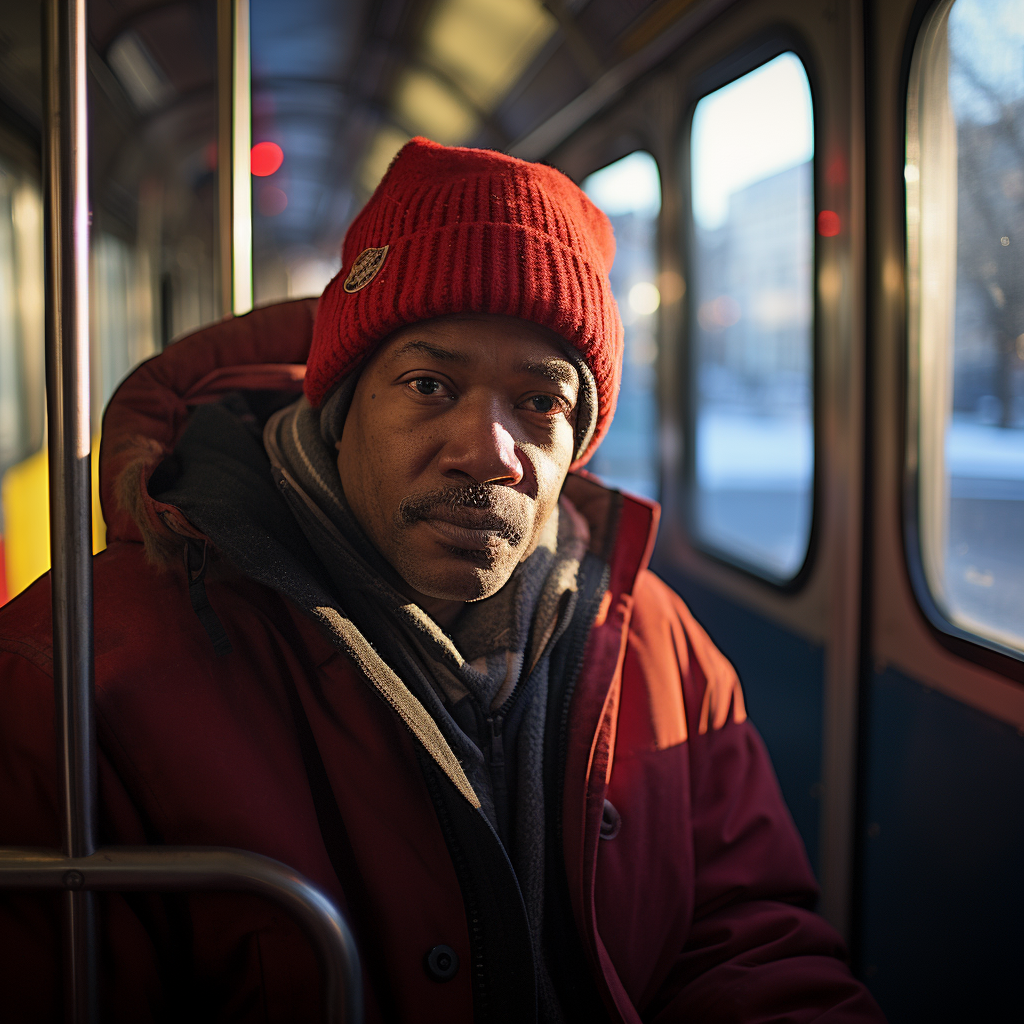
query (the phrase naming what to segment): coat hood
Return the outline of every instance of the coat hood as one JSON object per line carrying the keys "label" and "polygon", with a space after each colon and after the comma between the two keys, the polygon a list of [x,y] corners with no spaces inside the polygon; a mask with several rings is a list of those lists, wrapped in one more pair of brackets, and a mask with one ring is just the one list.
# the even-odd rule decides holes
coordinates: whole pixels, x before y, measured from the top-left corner
{"label": "coat hood", "polygon": [[301,392],[317,300],[299,300],[267,306],[242,317],[233,317],[188,336],[138,367],[117,389],[104,415],[100,459],[101,503],[109,540],[144,542],[151,559],[158,563],[180,559],[181,537],[202,537],[177,509],[152,499],[147,486],[156,467],[172,453],[193,407],[218,400],[231,391],[252,389],[294,391],[297,397]]}
{"label": "coat hood", "polygon": [[[180,563],[182,538],[207,539],[177,507],[152,498],[148,482],[161,462],[172,454],[194,407],[221,400],[228,393],[241,390],[292,391],[301,395],[317,306],[316,299],[301,299],[263,307],[241,317],[232,317],[181,339],[137,368],[117,389],[104,415],[100,460],[100,494],[109,541],[144,542],[149,558],[158,565]],[[611,564],[618,588],[628,592],[637,574],[645,567],[653,544],[659,512],[657,505],[610,490],[584,470],[569,475],[563,490],[590,523],[592,551]]]}

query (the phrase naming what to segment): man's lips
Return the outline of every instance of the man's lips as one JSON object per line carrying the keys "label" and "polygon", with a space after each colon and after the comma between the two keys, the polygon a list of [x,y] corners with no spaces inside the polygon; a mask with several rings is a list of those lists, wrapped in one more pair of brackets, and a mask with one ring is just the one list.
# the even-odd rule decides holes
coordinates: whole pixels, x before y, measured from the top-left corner
{"label": "man's lips", "polygon": [[443,519],[430,517],[421,520],[429,527],[439,534],[448,545],[462,549],[484,551],[497,547],[505,538],[506,529],[503,524],[495,524],[480,528],[465,526]]}
{"label": "man's lips", "polygon": [[451,549],[478,553],[484,557],[494,557],[504,544],[517,549],[529,532],[532,520],[528,512],[528,499],[512,492],[509,488],[490,484],[474,484],[466,487],[450,487],[403,498],[398,507],[398,522],[405,527],[423,521],[441,541]]}

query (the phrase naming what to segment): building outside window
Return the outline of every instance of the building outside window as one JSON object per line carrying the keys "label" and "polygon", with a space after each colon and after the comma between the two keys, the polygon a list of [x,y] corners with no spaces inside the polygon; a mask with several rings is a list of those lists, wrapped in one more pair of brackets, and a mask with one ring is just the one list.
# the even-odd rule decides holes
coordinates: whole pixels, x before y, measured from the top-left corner
{"label": "building outside window", "polygon": [[1024,650],[1024,0],[950,0],[937,6],[919,39],[910,81],[906,167],[909,316],[913,411],[911,469],[917,468],[917,526],[927,587],[941,614],[955,626],[1006,647]]}
{"label": "building outside window", "polygon": [[808,78],[797,55],[786,53],[703,98],[696,104],[690,136],[692,241],[689,264],[692,319],[690,332],[694,407],[694,461],[691,485],[691,523],[697,542],[776,581],[791,579],[805,561],[810,533],[813,493],[813,255],[814,249],[813,118]]}

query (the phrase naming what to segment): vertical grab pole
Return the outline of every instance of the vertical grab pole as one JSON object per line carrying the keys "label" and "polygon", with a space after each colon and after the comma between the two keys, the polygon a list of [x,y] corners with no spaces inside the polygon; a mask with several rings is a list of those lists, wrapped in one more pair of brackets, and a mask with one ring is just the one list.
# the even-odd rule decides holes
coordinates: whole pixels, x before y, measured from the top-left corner
{"label": "vertical grab pole", "polygon": [[251,58],[250,11],[249,0],[233,0],[233,57],[232,164],[233,272],[233,311],[237,316],[251,311],[253,304],[252,203],[251,170]]}
{"label": "vertical grab pole", "polygon": [[232,125],[233,117],[233,0],[217,0],[217,56],[218,126],[217,159],[218,213],[217,226],[220,297],[220,314],[223,319],[232,314],[234,305],[233,286],[233,207],[232,203],[233,149]]}
{"label": "vertical grab pole", "polygon": [[[63,849],[68,857],[88,857],[96,850],[96,768],[93,712],[93,642],[88,264],[89,248],[86,82],[86,0],[45,0],[44,26],[46,278],[46,342],[54,674]],[[76,889],[82,878],[77,872],[68,872],[63,900],[65,948],[65,1003],[67,1020],[79,1024],[95,1024],[98,1018],[96,995],[96,896]]]}
{"label": "vertical grab pole", "polygon": [[252,196],[250,165],[251,133],[251,81],[249,0],[217,0],[218,98],[218,223],[222,316],[241,315],[250,311],[253,305]]}

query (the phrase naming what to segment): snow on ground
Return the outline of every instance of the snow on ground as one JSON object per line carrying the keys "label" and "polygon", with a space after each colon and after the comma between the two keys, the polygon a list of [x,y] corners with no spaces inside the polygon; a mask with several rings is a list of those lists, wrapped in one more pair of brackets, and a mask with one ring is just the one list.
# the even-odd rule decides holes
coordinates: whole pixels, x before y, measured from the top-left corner
{"label": "snow on ground", "polygon": [[984,478],[1002,480],[1024,480],[1024,428],[1004,428],[982,424],[966,418],[953,417],[947,430],[946,443],[947,472],[954,477]]}
{"label": "snow on ground", "polygon": [[700,487],[711,490],[749,486],[771,486],[785,489],[807,487],[813,474],[813,432],[809,412],[772,416],[756,415],[736,410],[708,409],[700,414],[697,425],[697,476]]}

